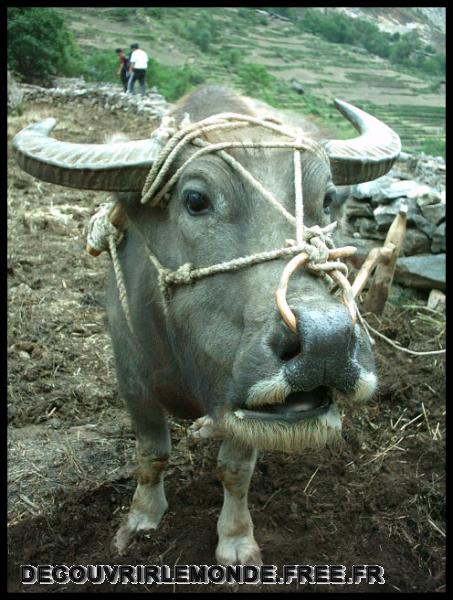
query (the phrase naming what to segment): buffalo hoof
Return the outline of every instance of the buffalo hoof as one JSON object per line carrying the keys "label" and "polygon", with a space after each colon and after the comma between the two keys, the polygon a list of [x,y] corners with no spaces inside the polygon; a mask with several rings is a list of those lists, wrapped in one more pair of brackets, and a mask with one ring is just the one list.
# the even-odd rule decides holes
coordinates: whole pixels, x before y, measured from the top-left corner
{"label": "buffalo hoof", "polygon": [[206,415],[193,422],[188,431],[188,435],[195,439],[199,439],[216,438],[218,439],[223,437],[221,430],[217,428],[213,420],[210,416]]}
{"label": "buffalo hoof", "polygon": [[251,565],[258,566],[262,565],[262,559],[260,550],[256,542],[253,537],[231,537],[225,538],[219,541],[216,551],[216,559],[218,564],[225,565]]}
{"label": "buffalo hoof", "polygon": [[154,486],[138,485],[136,489],[130,510],[126,518],[118,530],[112,542],[111,548],[114,553],[121,555],[135,542],[139,534],[157,529],[168,507],[163,490],[163,486],[161,482],[160,484]]}
{"label": "buffalo hoof", "polygon": [[112,552],[119,555],[123,555],[136,541],[139,535],[158,528],[161,518],[157,522],[145,514],[130,513],[127,518],[125,523],[120,526],[112,542],[111,547]]}

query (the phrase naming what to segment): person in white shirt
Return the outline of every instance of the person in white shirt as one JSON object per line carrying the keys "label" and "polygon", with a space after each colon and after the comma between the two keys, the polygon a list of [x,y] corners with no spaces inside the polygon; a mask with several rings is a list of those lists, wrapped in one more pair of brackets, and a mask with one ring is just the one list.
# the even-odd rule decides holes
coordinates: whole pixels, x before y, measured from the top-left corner
{"label": "person in white shirt", "polygon": [[146,52],[140,49],[138,44],[136,43],[131,45],[132,53],[130,57],[130,65],[129,69],[130,73],[127,92],[133,94],[134,90],[135,81],[139,81],[140,85],[141,95],[145,95],[145,84],[148,62],[148,56]]}

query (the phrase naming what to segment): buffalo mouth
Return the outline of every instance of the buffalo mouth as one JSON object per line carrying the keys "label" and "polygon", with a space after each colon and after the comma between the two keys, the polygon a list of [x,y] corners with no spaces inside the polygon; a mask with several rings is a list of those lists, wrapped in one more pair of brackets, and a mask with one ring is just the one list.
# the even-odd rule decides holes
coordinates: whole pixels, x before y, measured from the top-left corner
{"label": "buffalo mouth", "polygon": [[310,391],[303,391],[293,392],[286,397],[284,403],[274,404],[264,404],[261,406],[254,406],[252,410],[247,408],[241,408],[234,412],[235,416],[241,419],[246,419],[266,421],[281,421],[289,423],[295,423],[301,421],[315,418],[326,414],[330,409],[333,403],[332,396],[328,388],[322,386]]}

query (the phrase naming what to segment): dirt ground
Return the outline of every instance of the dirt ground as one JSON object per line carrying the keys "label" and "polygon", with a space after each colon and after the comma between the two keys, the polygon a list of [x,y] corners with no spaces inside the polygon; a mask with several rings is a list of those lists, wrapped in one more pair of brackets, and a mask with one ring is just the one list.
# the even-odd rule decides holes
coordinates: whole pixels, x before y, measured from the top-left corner
{"label": "dirt ground", "polygon": [[[26,124],[51,115],[59,119],[55,137],[73,141],[101,142],[106,133],[121,129],[140,139],[148,129],[140,118],[77,104],[57,107],[38,103],[26,106],[22,115],[8,118],[8,283],[9,334],[8,463],[9,534],[8,591],[42,592],[41,585],[23,586],[20,582],[20,564],[114,564],[118,560],[109,552],[110,541],[129,505],[134,489],[134,442],[124,405],[117,391],[111,347],[106,331],[103,288],[110,261],[106,255],[95,259],[84,252],[84,227],[106,194],[66,189],[37,181],[21,171],[15,163],[10,144],[12,136]],[[381,565],[385,571],[384,585],[288,586],[252,586],[180,585],[176,591],[201,592],[287,591],[326,592],[421,592],[445,590],[444,457],[444,357],[418,357],[401,353],[377,338],[376,351],[381,385],[375,398],[355,414],[347,414],[344,421],[344,447],[296,456],[261,453],[250,488],[250,509],[266,565],[303,564]],[[173,452],[165,483],[170,507],[158,531],[141,539],[122,560],[122,564],[213,564],[216,541],[216,521],[222,502],[222,488],[215,474],[216,441],[195,443],[186,437],[188,422],[172,420]],[[369,317],[369,322],[389,337],[416,350],[434,350],[443,346],[444,316],[423,308],[427,298],[396,287],[383,318]],[[92,585],[47,585],[45,592],[97,591],[174,592],[174,586]]]}

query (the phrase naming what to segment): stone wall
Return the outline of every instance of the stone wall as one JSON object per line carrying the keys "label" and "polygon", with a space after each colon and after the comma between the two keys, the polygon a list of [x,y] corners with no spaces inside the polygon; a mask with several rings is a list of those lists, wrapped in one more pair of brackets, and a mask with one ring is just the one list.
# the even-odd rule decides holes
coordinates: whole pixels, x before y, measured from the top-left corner
{"label": "stone wall", "polygon": [[8,110],[14,111],[19,109],[23,101],[24,94],[22,89],[20,85],[15,80],[10,71],[7,71],[7,102]]}
{"label": "stone wall", "polygon": [[399,164],[386,175],[376,180],[351,187],[348,197],[344,204],[342,214],[342,225],[345,232],[354,237],[381,241],[385,239],[388,229],[399,209],[400,203],[404,199],[408,206],[407,234],[403,254],[407,256],[426,253],[438,253],[445,252],[445,227],[446,205],[445,182],[445,164],[443,159],[423,155],[406,159],[401,169]]}
{"label": "stone wall", "polygon": [[81,78],[54,78],[53,87],[45,88],[36,85],[24,84],[20,86],[23,93],[23,101],[30,101],[37,100],[54,104],[61,104],[77,102],[90,105],[100,104],[107,110],[112,112],[121,110],[147,117],[153,117],[160,118],[169,111],[170,106],[163,96],[158,93],[155,88],[148,90],[145,95],[138,94],[127,94],[122,91],[119,85],[111,84],[87,83]]}
{"label": "stone wall", "polygon": [[411,156],[402,153],[402,157],[388,174],[376,180],[351,187],[343,191],[343,198],[346,197],[339,215],[342,230],[345,234],[345,239],[357,244],[361,262],[373,246],[381,245],[385,239],[387,232],[403,201],[408,205],[406,238],[402,250],[402,256],[397,262],[395,281],[404,285],[420,289],[445,289],[446,247],[446,236],[445,223],[446,215],[445,162],[443,158],[423,155]]}

